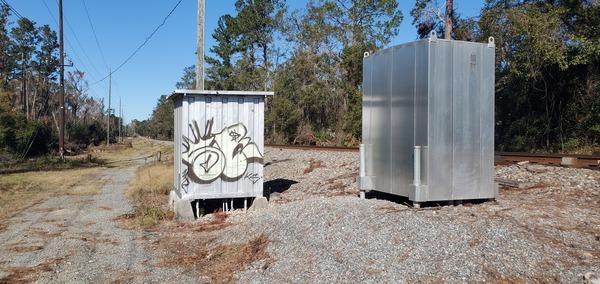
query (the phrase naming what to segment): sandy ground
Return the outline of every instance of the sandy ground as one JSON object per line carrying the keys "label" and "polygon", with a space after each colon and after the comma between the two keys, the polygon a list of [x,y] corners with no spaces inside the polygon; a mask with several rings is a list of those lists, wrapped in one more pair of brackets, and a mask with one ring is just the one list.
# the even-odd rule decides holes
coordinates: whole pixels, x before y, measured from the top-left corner
{"label": "sandy ground", "polygon": [[[134,281],[141,282],[197,282],[197,276],[186,276],[179,268],[165,268],[157,267],[156,262],[161,251],[147,249],[147,245],[149,241],[146,232],[125,229],[118,222],[118,217],[133,211],[132,205],[125,195],[132,173],[148,159],[139,158],[131,162],[104,169],[95,181],[101,185],[101,193],[94,195],[69,195],[52,198],[20,212],[14,217],[3,221],[5,229],[0,234],[0,283],[28,282],[45,283],[118,283]],[[67,170],[56,174],[70,174]]]}
{"label": "sandy ground", "polygon": [[497,201],[457,206],[435,206],[418,210],[404,204],[377,198],[361,200],[356,197],[357,153],[345,153],[268,149],[265,154],[265,182],[272,202],[266,209],[248,212],[238,210],[216,221],[212,214],[192,223],[179,223],[153,231],[126,230],[119,224],[119,217],[134,211],[125,195],[132,173],[148,159],[139,159],[104,169],[96,180],[102,186],[100,194],[79,196],[69,195],[53,198],[37,204],[2,222],[0,234],[0,283],[30,282],[43,283],[203,283],[207,282],[270,283],[480,283],[583,283],[585,273],[600,274],[599,230],[600,172],[596,171],[546,167],[513,166],[496,168],[497,177],[519,180],[530,185],[523,188],[503,188]]}

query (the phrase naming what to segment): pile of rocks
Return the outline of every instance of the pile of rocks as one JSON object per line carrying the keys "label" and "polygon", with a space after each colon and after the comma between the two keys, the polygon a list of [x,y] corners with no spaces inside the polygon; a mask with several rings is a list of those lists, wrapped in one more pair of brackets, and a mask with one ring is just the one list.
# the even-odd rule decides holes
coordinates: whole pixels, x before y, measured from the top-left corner
{"label": "pile of rocks", "polygon": [[515,181],[521,186],[513,187],[502,186],[498,201],[458,206],[433,207],[418,209],[386,200],[357,198],[358,153],[350,152],[287,150],[268,148],[265,154],[265,187],[272,200],[266,209],[246,213],[234,212],[227,220],[229,226],[222,231],[211,232],[219,244],[241,243],[265,234],[269,240],[268,258],[255,263],[249,268],[236,274],[234,280],[245,283],[309,283],[332,282],[390,283],[413,282],[551,282],[574,283],[583,281],[586,273],[600,275],[600,171],[531,165],[496,166],[494,175],[498,179]]}

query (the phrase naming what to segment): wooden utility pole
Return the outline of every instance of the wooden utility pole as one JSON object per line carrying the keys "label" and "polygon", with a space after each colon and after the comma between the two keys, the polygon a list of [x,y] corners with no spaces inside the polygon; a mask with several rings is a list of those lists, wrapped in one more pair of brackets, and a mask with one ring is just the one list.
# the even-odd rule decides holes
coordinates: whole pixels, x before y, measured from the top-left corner
{"label": "wooden utility pole", "polygon": [[197,35],[197,53],[196,76],[196,90],[204,90],[204,35],[205,1],[203,0],[198,0],[198,21],[197,26],[198,24]]}
{"label": "wooden utility pole", "polygon": [[109,92],[108,103],[108,107],[107,130],[107,146],[111,145],[110,144],[110,123],[111,105],[111,87],[112,83],[111,82],[112,75],[112,71],[113,70],[109,69]]}
{"label": "wooden utility pole", "polygon": [[26,66],[27,58],[25,53],[23,50],[22,57],[22,97],[23,111],[26,115],[27,119],[29,119],[29,110],[27,90],[27,64]]}
{"label": "wooden utility pole", "polygon": [[119,118],[120,116],[119,123],[119,130],[118,128],[119,135],[119,139],[118,141],[119,143],[122,142],[121,135],[122,135],[121,131],[122,119],[122,113],[121,102],[121,98],[119,95]]}
{"label": "wooden utility pole", "polygon": [[59,133],[59,155],[62,161],[64,158],[64,136],[65,128],[64,130],[65,120],[65,100],[64,69],[64,51],[63,28],[63,15],[62,0],[58,0],[59,8],[59,35],[60,71],[60,110]]}

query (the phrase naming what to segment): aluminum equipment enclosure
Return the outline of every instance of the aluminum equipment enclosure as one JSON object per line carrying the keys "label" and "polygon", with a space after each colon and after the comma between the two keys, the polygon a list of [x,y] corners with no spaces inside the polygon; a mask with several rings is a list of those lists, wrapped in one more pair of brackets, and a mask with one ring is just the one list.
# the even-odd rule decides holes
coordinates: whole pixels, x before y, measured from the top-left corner
{"label": "aluminum equipment enclosure", "polygon": [[419,202],[438,201],[455,201],[473,199],[489,199],[498,197],[498,189],[493,179],[494,171],[494,42],[492,37],[487,44],[437,39],[433,33],[430,38],[388,48],[371,55],[365,54],[363,69],[363,123],[360,161],[361,165],[358,186],[363,197],[365,191],[373,190],[406,197],[418,206]]}
{"label": "aluminum equipment enclosure", "polygon": [[233,198],[263,197],[264,115],[264,105],[265,97],[273,94],[273,92],[221,91],[188,90],[175,90],[169,97],[174,103],[174,192],[183,200]]}

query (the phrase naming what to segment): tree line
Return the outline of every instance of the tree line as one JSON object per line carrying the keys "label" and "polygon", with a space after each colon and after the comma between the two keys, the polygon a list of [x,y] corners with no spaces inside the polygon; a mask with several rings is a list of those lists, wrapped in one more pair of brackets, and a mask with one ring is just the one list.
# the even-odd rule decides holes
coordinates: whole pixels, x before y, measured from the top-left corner
{"label": "tree line", "polygon": [[[364,51],[374,52],[388,46],[391,38],[397,35],[403,19],[396,0],[310,0],[303,9],[289,11],[281,0],[237,0],[236,15],[225,15],[219,19],[218,27],[212,35],[216,43],[210,50],[213,56],[206,57],[207,71],[205,87],[209,89],[236,90],[275,90],[275,96],[267,101],[265,123],[266,139],[273,143],[356,145],[361,139],[362,59]],[[486,43],[489,37],[494,37],[496,45],[495,126],[496,149],[502,151],[563,151],[600,152],[600,3],[593,0],[487,0],[477,17],[464,17],[451,1],[418,0],[410,13],[417,31],[415,39],[425,38],[434,30],[442,38]],[[194,88],[194,65],[185,69],[177,88]]]}
{"label": "tree line", "polygon": [[[22,16],[15,22],[10,22],[11,10],[7,4],[0,2],[0,156],[10,158],[19,158],[58,152],[58,122],[60,118],[59,71],[59,47],[56,33],[47,25],[39,26],[33,21]],[[106,122],[108,115],[103,100],[88,94],[88,84],[83,71],[74,68],[65,74],[65,141],[65,150],[76,151],[92,144],[97,145],[106,139]],[[122,119],[114,115],[112,110],[110,117],[112,139],[117,136],[118,125],[122,124]]]}
{"label": "tree line", "polygon": [[[218,22],[218,27],[212,35],[217,43],[209,49],[213,56],[204,57],[207,66],[205,88],[211,90],[245,90],[249,91],[274,90],[275,96],[267,100],[265,126],[267,140],[272,143],[325,144],[356,145],[360,139],[361,129],[361,103],[362,59],[365,51],[374,51],[387,45],[398,33],[402,17],[397,1],[389,0],[370,1],[344,0],[329,1],[309,0],[303,9],[289,11],[283,0],[237,0],[235,4],[237,15],[223,15]],[[194,66],[186,67],[181,81],[177,83],[177,87],[191,88],[195,85]]]}
{"label": "tree line", "polygon": [[[235,15],[222,15],[212,36],[216,43],[205,58],[206,66],[205,88],[211,90],[275,91],[275,95],[267,100],[265,118],[266,139],[272,143],[342,145],[358,145],[361,136],[362,98],[362,60],[364,52],[373,52],[389,46],[391,39],[398,35],[400,23],[404,20],[396,0],[308,0],[303,8],[291,11],[284,0],[237,0],[235,4]],[[598,151],[600,140],[600,5],[596,0],[487,0],[477,17],[464,17],[450,0],[441,3],[437,0],[418,0],[410,12],[412,23],[417,29],[415,39],[427,37],[434,30],[441,37],[464,41],[487,42],[488,37],[494,37],[496,45],[495,127],[496,149],[503,151]],[[0,151],[22,154],[27,148],[42,152],[56,148],[58,103],[56,34],[46,26],[36,27],[35,23],[24,18],[13,24],[8,22],[9,9],[2,4],[0,28],[0,144]],[[83,72],[75,70],[67,75],[67,139],[83,145],[100,142],[106,135],[104,124],[107,114],[103,101],[89,96]],[[131,122],[130,131],[141,135],[173,140],[173,103],[161,96],[149,120]],[[193,65],[184,69],[182,79],[175,84],[177,89],[194,89],[195,69]],[[111,121],[121,123],[111,112]]]}

